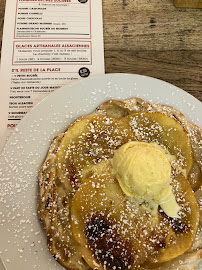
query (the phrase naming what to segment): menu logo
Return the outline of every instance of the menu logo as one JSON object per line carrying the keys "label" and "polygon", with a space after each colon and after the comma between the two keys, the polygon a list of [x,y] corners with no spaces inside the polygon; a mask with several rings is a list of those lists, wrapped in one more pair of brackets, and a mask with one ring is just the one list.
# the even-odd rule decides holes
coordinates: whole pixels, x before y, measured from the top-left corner
{"label": "menu logo", "polygon": [[79,72],[78,72],[81,77],[85,78],[89,76],[90,74],[90,70],[88,68],[84,67],[83,67],[79,69]]}
{"label": "menu logo", "polygon": [[87,3],[89,1],[87,0],[77,0],[81,3]]}

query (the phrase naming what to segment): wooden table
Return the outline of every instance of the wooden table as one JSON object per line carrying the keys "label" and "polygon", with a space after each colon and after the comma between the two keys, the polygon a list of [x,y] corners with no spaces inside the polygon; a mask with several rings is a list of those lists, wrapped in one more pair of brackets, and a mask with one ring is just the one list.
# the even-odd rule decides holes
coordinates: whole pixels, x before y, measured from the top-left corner
{"label": "wooden table", "polygon": [[[105,63],[106,73],[133,73],[146,75],[161,79],[171,83],[185,90],[197,98],[202,102],[202,9],[179,9],[174,7],[172,0],[103,0],[104,41],[105,55]],[[4,4],[5,0],[0,0],[0,38],[2,35]]]}

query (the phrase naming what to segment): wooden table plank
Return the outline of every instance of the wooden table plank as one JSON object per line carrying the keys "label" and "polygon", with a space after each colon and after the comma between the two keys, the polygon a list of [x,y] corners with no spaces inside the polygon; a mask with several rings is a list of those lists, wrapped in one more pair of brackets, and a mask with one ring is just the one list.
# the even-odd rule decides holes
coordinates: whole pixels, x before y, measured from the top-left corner
{"label": "wooden table plank", "polygon": [[148,51],[125,51],[123,50],[119,51],[105,50],[105,57],[106,73],[135,73],[149,76],[164,80],[177,86],[185,90],[197,98],[202,101],[202,56],[201,52],[191,51]]}
{"label": "wooden table plank", "polygon": [[135,50],[193,50],[197,49],[198,50],[202,49],[202,9],[183,9],[175,8],[171,0],[127,0],[123,1],[109,0],[103,0],[104,35],[105,41],[105,50],[120,49]]}
{"label": "wooden table plank", "polygon": [[174,3],[176,7],[182,7],[197,8],[202,8],[202,0],[174,0]]}
{"label": "wooden table plank", "polygon": [[126,73],[135,73],[155,77],[171,83],[187,91],[197,98],[202,101],[202,10],[192,9],[185,9],[175,8],[172,0],[163,1],[161,0],[124,0],[120,1],[112,0],[103,0],[104,39],[105,49],[105,64],[107,73],[119,72]]}
{"label": "wooden table plank", "polygon": [[[105,67],[107,73],[135,73],[155,77],[169,82],[187,91],[197,98],[202,101],[202,9],[187,9],[175,8],[172,0],[103,0],[104,43],[105,53]],[[0,39],[2,35],[2,29],[5,0],[0,0]]]}

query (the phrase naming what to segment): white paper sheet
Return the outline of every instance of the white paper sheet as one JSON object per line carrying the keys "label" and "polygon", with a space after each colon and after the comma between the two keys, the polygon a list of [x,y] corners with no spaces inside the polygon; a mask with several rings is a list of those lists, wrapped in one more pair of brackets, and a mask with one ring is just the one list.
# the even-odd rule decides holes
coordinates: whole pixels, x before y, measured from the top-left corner
{"label": "white paper sheet", "polygon": [[42,99],[56,89],[70,82],[90,76],[104,73],[103,27],[102,26],[102,0],[7,0],[6,7],[3,37],[0,77],[1,84],[0,97],[0,151],[3,146],[6,139],[13,129],[26,113]]}

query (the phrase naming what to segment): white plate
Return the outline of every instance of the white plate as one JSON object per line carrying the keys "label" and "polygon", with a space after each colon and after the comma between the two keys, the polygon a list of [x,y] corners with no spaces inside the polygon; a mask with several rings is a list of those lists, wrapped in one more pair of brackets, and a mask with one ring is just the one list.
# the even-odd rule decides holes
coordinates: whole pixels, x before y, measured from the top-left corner
{"label": "white plate", "polygon": [[170,105],[181,111],[188,119],[202,128],[202,118],[198,119],[202,114],[202,103],[181,89],[162,81],[152,78],[138,75],[118,74],[109,74],[79,81],[71,85],[66,86],[54,92],[41,102],[29,113],[25,116],[9,139],[0,158],[0,244],[1,256],[5,265],[7,270],[18,270],[27,269],[48,270],[63,269],[52,257],[48,251],[46,245],[46,238],[42,227],[37,217],[37,205],[38,193],[37,172],[46,155],[51,139],[61,131],[65,131],[70,123],[76,118],[80,116],[94,111],[96,107],[105,101],[112,98],[117,99],[124,99],[132,97],[139,97],[155,103]]}

